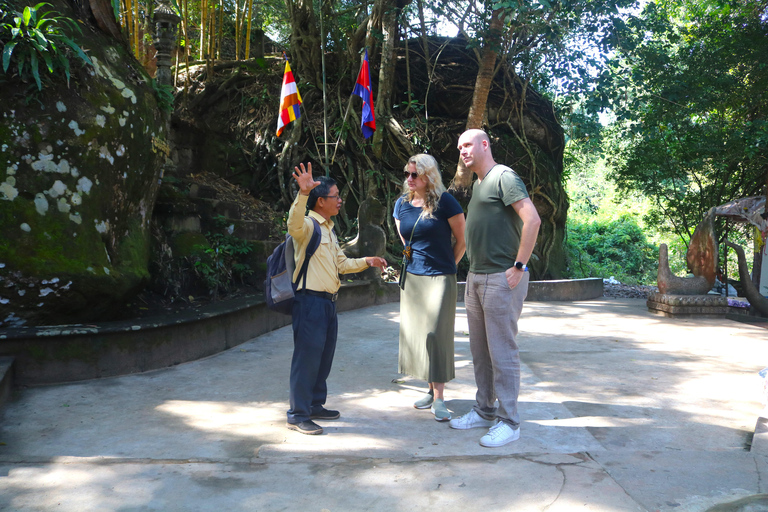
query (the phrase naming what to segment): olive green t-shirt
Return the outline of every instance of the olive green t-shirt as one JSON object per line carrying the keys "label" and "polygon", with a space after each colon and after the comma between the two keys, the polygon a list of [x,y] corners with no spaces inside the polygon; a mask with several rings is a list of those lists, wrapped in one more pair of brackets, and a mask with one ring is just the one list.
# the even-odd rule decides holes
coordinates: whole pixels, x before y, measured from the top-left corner
{"label": "olive green t-shirt", "polygon": [[466,252],[469,260],[471,273],[487,274],[503,272],[512,267],[516,259],[522,228],[522,221],[511,205],[516,202],[529,197],[523,181],[511,168],[498,164],[490,170],[482,181],[474,183],[472,195],[468,208],[465,233],[466,243]]}

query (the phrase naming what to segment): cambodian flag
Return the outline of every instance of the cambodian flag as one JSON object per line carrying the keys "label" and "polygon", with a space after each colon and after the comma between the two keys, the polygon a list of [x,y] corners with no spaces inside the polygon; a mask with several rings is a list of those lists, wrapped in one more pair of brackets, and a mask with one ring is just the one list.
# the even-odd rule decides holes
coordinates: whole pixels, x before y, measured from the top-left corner
{"label": "cambodian flag", "polygon": [[353,95],[357,95],[361,97],[363,101],[362,118],[361,126],[363,135],[366,139],[370,137],[376,129],[374,106],[372,95],[372,89],[370,77],[368,56],[366,47],[365,56],[360,71],[358,75],[355,87],[353,91]]}
{"label": "cambodian flag", "polygon": [[302,102],[300,95],[295,82],[293,74],[287,60],[286,61],[284,75],[281,93],[281,99],[279,116],[277,126],[277,136],[279,137],[287,124],[297,119],[301,116],[300,110],[300,106]]}

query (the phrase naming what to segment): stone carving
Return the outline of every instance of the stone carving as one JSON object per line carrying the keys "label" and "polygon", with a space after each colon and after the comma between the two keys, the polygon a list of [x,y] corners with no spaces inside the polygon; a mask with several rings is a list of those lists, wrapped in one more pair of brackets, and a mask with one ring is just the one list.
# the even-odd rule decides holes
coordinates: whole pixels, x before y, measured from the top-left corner
{"label": "stone carving", "polygon": [[[386,249],[386,234],[381,225],[385,221],[386,209],[376,198],[368,198],[361,203],[358,213],[358,236],[341,247],[348,257],[378,256],[384,256]],[[374,267],[357,274],[365,279],[380,279],[381,275],[380,269]]]}
{"label": "stone carving", "polygon": [[717,248],[714,227],[714,214],[711,209],[696,229],[689,245],[686,258],[689,270],[693,273],[693,277],[680,278],[674,275],[669,268],[667,244],[660,244],[659,265],[657,279],[657,284],[661,294],[682,295],[705,295],[711,290],[715,282],[717,258]]}
{"label": "stone carving", "polygon": [[748,271],[745,254],[742,247],[731,242],[726,242],[728,246],[732,248],[736,252],[738,260],[738,265],[740,280],[744,289],[744,293],[751,306],[755,308],[761,315],[768,317],[768,299],[762,296],[752,281]]}

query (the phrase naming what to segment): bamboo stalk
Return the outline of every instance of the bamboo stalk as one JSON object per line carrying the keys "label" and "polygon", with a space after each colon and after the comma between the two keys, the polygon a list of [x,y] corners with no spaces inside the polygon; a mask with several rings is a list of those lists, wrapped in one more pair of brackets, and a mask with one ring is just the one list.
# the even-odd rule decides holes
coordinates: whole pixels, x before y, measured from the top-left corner
{"label": "bamboo stalk", "polygon": [[239,60],[240,49],[241,39],[241,20],[242,12],[241,14],[240,4],[239,0],[235,0],[235,59]]}
{"label": "bamboo stalk", "polygon": [[223,45],[223,29],[224,7],[224,0],[220,0],[219,12],[218,35],[216,42],[216,50],[217,60],[222,58],[221,52]]}
{"label": "bamboo stalk", "polygon": [[[127,40],[130,46],[134,45],[133,44],[133,7],[132,0],[124,0],[125,10],[125,24]],[[134,50],[134,56],[135,54],[135,48]]]}
{"label": "bamboo stalk", "polygon": [[248,15],[247,22],[247,29],[245,45],[245,58],[247,61],[250,57],[250,48],[252,27],[253,15],[253,0],[247,0],[247,11]]}
{"label": "bamboo stalk", "polygon": [[141,61],[140,54],[140,49],[139,45],[140,39],[140,7],[139,0],[137,0],[133,3],[134,7],[134,33],[135,55],[138,60]]}
{"label": "bamboo stalk", "polygon": [[200,39],[199,60],[203,60],[206,50],[207,43],[206,40],[206,28],[208,13],[207,0],[201,0],[200,19]]}

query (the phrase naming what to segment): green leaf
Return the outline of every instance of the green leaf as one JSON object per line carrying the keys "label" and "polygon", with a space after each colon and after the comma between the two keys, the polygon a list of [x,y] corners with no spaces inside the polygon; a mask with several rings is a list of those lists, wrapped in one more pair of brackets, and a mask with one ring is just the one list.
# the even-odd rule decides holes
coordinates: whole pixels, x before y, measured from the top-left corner
{"label": "green leaf", "polygon": [[28,6],[26,6],[22,14],[22,19],[23,23],[25,26],[29,26],[30,22],[33,18],[33,13],[32,9]]}
{"label": "green leaf", "polygon": [[91,60],[84,52],[79,45],[78,45],[68,37],[62,36],[60,39],[72,49],[79,56],[81,60],[90,65],[93,66],[93,62]]}
{"label": "green leaf", "polygon": [[41,80],[39,75],[38,62],[38,58],[36,52],[30,52],[30,65],[33,76],[38,87],[38,90],[42,90],[42,85]]}
{"label": "green leaf", "polygon": [[2,58],[3,72],[6,72],[9,66],[12,54],[14,49],[19,41],[11,41],[5,44],[3,51]]}

